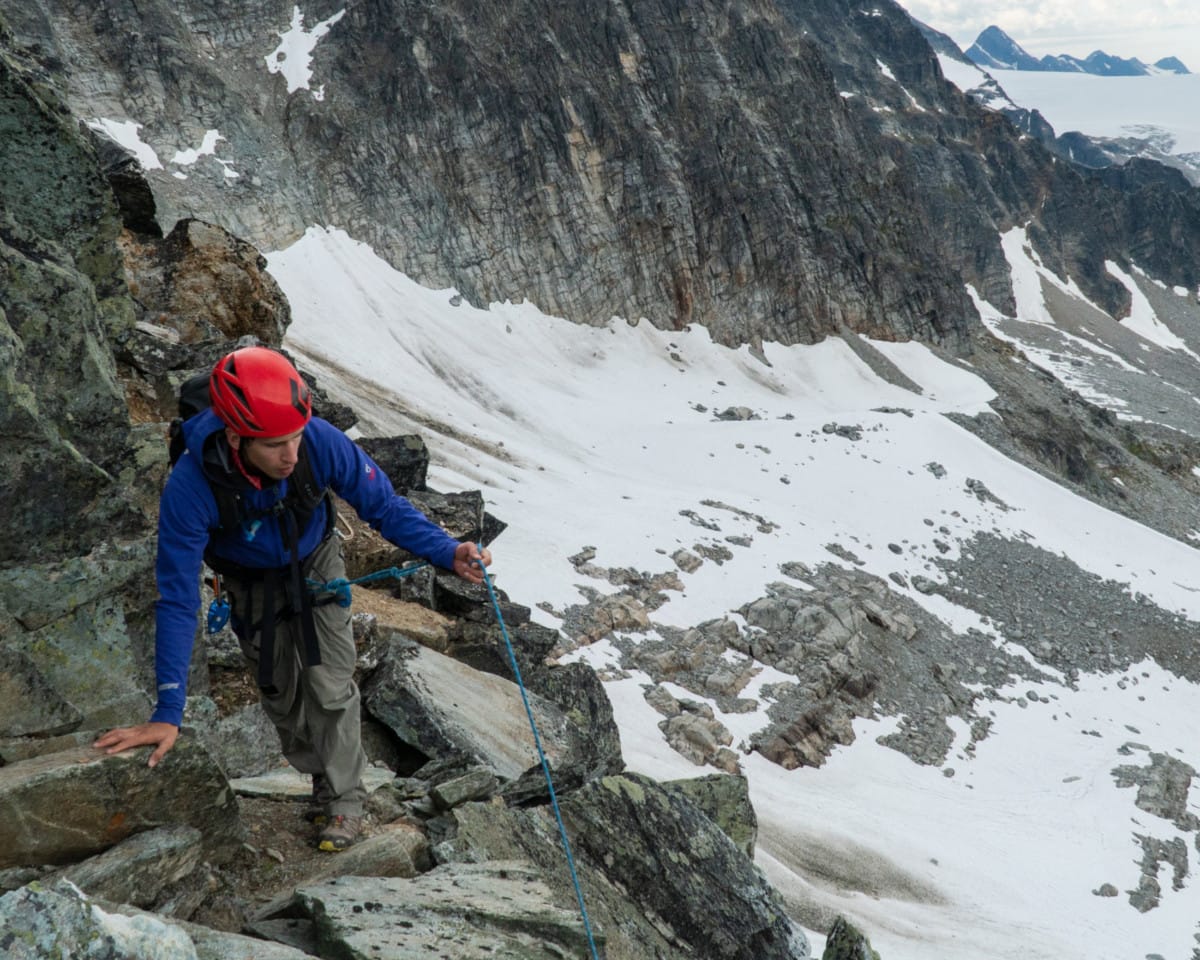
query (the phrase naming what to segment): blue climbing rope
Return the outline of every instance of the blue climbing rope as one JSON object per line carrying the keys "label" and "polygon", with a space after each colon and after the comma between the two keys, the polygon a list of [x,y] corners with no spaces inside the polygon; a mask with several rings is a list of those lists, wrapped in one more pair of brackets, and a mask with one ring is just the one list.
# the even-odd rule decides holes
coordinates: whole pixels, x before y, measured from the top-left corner
{"label": "blue climbing rope", "polygon": [[553,810],[592,956],[596,960],[600,960],[593,935],[564,822],[561,815],[547,759],[543,750],[540,737],[516,657],[514,648],[507,629],[496,594],[486,568],[477,562],[505,642],[512,669],[522,698],[548,789]]}
{"label": "blue climbing rope", "polygon": [[352,579],[340,578],[325,582],[310,580],[306,580],[306,585],[314,594],[329,593],[337,597],[336,601],[339,606],[346,607],[351,606],[351,585],[385,579],[390,577],[398,579],[408,576],[430,565],[427,560],[402,567],[392,567],[384,569]]}

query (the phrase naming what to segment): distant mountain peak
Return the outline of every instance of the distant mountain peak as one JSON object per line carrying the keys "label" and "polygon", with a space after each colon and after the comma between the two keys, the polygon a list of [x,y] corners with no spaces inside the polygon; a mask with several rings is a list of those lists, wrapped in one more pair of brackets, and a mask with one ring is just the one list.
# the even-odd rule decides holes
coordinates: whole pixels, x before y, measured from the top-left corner
{"label": "distant mountain peak", "polygon": [[991,25],[981,32],[972,46],[965,51],[968,58],[977,65],[985,69],[1014,70],[1052,72],[1078,72],[1101,76],[1140,76],[1158,72],[1191,73],[1176,56],[1159,59],[1152,68],[1136,58],[1120,58],[1097,49],[1083,59],[1066,54],[1036,58],[1026,51],[998,26]]}
{"label": "distant mountain peak", "polygon": [[993,25],[986,28],[980,33],[975,42],[966,52],[967,57],[978,65],[988,69],[1044,70],[1039,61],[1027,52],[998,26]]}
{"label": "distant mountain peak", "polygon": [[1175,57],[1166,57],[1155,62],[1154,67],[1163,72],[1171,72],[1181,74],[1189,74],[1190,72],[1183,62]]}

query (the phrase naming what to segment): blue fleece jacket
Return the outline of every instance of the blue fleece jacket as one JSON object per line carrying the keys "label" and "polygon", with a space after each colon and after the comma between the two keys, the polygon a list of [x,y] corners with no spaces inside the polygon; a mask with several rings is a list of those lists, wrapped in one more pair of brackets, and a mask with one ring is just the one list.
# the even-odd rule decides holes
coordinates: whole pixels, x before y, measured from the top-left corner
{"label": "blue fleece jacket", "polygon": [[[159,598],[156,605],[156,670],[158,703],[150,720],[181,724],[186,695],[188,671],[201,601],[199,584],[204,552],[210,547],[220,557],[251,568],[284,567],[291,561],[278,525],[271,517],[248,524],[232,535],[218,534],[219,510],[204,465],[205,442],[224,426],[210,409],[190,418],[183,426],[187,449],[170,473],[160,501],[156,571]],[[314,416],[305,430],[305,441],[316,484],[330,488],[353,507],[362,519],[393,543],[450,570],[458,543],[396,492],[384,472],[340,430]],[[287,479],[255,489],[247,484],[242,493],[251,511],[266,510],[287,495]],[[322,502],[300,535],[299,556],[306,557],[320,542],[326,530],[328,506]]]}

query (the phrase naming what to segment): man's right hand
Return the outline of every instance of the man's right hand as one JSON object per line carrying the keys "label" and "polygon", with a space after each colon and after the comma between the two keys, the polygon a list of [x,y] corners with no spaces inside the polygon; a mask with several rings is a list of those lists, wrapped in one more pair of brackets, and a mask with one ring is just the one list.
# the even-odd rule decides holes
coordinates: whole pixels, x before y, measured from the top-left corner
{"label": "man's right hand", "polygon": [[152,745],[156,747],[148,759],[148,765],[154,768],[174,745],[179,733],[179,728],[173,724],[164,722],[150,722],[141,725],[115,729],[101,736],[94,742],[93,746],[111,755],[139,746]]}

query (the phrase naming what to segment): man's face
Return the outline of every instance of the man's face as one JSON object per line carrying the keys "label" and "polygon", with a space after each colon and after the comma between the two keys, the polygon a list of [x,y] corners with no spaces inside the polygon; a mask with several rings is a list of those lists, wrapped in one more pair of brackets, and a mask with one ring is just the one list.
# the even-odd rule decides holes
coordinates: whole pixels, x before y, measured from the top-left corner
{"label": "man's face", "polygon": [[283,480],[292,473],[298,461],[298,456],[303,430],[277,438],[256,438],[230,437],[230,443],[239,453],[244,462],[253,467],[272,480]]}

